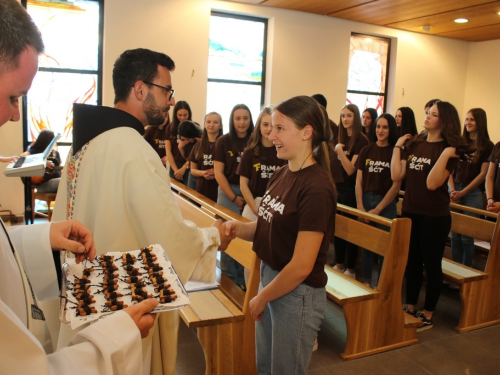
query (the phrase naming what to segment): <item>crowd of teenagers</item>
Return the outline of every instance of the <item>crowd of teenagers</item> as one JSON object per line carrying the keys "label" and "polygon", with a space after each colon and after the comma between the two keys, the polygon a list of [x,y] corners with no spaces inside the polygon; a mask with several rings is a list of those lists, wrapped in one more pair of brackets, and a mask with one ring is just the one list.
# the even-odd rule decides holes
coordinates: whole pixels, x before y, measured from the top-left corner
{"label": "crowd of teenagers", "polygon": [[[418,133],[414,111],[408,107],[398,108],[394,116],[368,107],[362,111],[354,104],[347,104],[341,110],[338,125],[328,118],[326,98],[320,94],[292,98],[274,107],[264,107],[254,123],[249,107],[243,104],[234,105],[229,118],[229,132],[223,135],[221,115],[213,111],[205,116],[200,137],[193,139],[177,137],[181,122],[192,122],[190,106],[184,101],[177,102],[165,141],[166,157],[172,163],[171,176],[186,183],[185,174],[191,174],[197,181],[193,187],[204,196],[253,221],[245,224],[234,222],[226,223],[236,236],[253,241],[254,250],[262,261],[260,291],[250,304],[255,319],[259,321],[256,327],[258,370],[265,373],[281,368],[306,370],[321,321],[325,303],[326,276],[323,270],[330,242],[335,244],[335,269],[354,278],[359,247],[332,235],[337,202],[373,214],[394,220],[401,189],[405,191],[401,215],[412,220],[404,310],[423,321],[420,331],[432,328],[432,315],[436,308],[443,283],[441,263],[451,226],[450,202],[500,212],[500,143],[494,147],[488,136],[486,112],[476,107],[467,112],[463,127],[456,108],[450,103],[435,98],[426,103],[422,132]],[[474,239],[451,232],[452,257],[456,261],[471,267],[474,259]],[[221,254],[221,271],[245,290],[244,268],[226,254]],[[374,257],[372,252],[361,248],[362,280],[367,285],[375,288],[378,281],[373,279]],[[425,269],[425,300],[422,310],[416,310]],[[177,151],[187,143],[194,143],[189,154]],[[383,258],[377,255],[378,275],[383,265]],[[304,305],[295,306],[296,298],[302,298]],[[483,192],[486,191],[487,205],[483,205]],[[301,353],[289,357],[282,353]],[[290,327],[304,327],[296,332]],[[369,223],[384,229],[381,224]]]}

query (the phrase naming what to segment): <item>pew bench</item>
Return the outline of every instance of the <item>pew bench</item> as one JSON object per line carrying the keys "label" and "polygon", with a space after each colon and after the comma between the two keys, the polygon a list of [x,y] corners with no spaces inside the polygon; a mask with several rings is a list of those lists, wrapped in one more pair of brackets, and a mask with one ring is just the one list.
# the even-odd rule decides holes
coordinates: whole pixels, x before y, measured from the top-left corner
{"label": "pew bench", "polygon": [[[484,272],[463,265],[446,258],[442,259],[443,276],[444,280],[459,286],[459,290],[461,302],[461,313],[459,323],[455,329],[461,333],[500,323],[500,259],[499,254],[500,226],[494,222],[452,211],[452,231],[483,241],[490,243],[490,248]],[[451,203],[450,207],[456,210],[473,212],[483,217],[497,217],[497,215],[486,211]]]}
{"label": "pew bench", "polygon": [[[355,219],[337,213],[335,235],[343,239],[384,257],[384,261],[377,290],[372,289],[334,269],[329,266],[325,266],[325,270],[328,276],[327,291],[328,298],[343,308],[347,331],[347,337],[346,346],[341,356],[345,360],[350,360],[418,343],[415,330],[422,324],[417,318],[405,313],[402,309],[401,291],[408,254],[411,229],[411,220],[406,218],[400,218],[392,220],[387,219],[338,204],[338,212],[353,215]],[[382,230],[357,219],[366,219],[388,227],[389,231]]]}
{"label": "pew bench", "polygon": [[[246,294],[237,285],[224,275],[218,275],[219,285],[218,289],[193,292],[189,293],[191,304],[180,310],[181,317],[188,327],[197,329],[198,338],[204,351],[206,366],[205,375],[257,374],[255,356],[255,326],[248,307],[249,302],[257,293],[260,280],[260,261],[255,255],[252,249],[251,243],[237,238],[231,242],[226,253],[250,271]],[[178,193],[174,195],[184,219],[192,221],[199,227],[211,226],[218,217],[228,220],[249,221],[219,205],[191,189],[173,180],[171,184],[174,191]]]}

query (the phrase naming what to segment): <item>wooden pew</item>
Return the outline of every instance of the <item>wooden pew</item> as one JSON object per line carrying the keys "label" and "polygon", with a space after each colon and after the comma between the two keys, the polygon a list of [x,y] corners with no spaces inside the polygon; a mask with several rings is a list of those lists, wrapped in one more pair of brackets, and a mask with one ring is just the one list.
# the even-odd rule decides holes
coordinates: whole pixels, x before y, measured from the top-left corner
{"label": "wooden pew", "polygon": [[[500,227],[497,219],[496,223],[481,218],[477,218],[452,211],[452,231],[484,241],[490,242],[490,248],[484,272],[457,263],[449,259],[443,258],[442,264],[443,272],[443,278],[451,283],[458,285],[461,301],[461,313],[458,325],[455,329],[460,333],[500,323],[500,244]],[[451,203],[450,207],[454,209],[476,213],[480,215],[497,218],[497,215],[486,211]]]}
{"label": "wooden pew", "polygon": [[[252,243],[235,238],[225,252],[250,271],[246,294],[225,275],[221,275],[219,289],[214,290],[190,293],[191,304],[180,311],[180,315],[188,327],[197,329],[198,337],[204,351],[206,363],[206,375],[212,374],[217,375],[233,374],[237,375],[256,374],[255,345],[255,326],[249,310],[249,302],[257,293],[260,280],[260,261],[252,250]],[[219,205],[193,190],[171,179],[172,188],[179,193],[174,194],[178,205],[184,218],[194,222],[200,227],[210,226],[218,218],[229,220],[248,221],[248,220]]]}
{"label": "wooden pew", "polygon": [[416,328],[422,324],[419,320],[403,312],[402,308],[401,291],[408,254],[411,229],[411,219],[401,218],[390,220],[339,204],[338,211],[346,213],[381,224],[388,227],[390,231],[385,231],[346,216],[337,214],[335,235],[343,239],[385,257],[378,285],[378,290],[374,290],[328,266],[325,269],[328,276],[327,293],[328,297],[343,308],[347,329],[347,340],[345,349],[341,356],[345,361],[418,343],[416,336]]}

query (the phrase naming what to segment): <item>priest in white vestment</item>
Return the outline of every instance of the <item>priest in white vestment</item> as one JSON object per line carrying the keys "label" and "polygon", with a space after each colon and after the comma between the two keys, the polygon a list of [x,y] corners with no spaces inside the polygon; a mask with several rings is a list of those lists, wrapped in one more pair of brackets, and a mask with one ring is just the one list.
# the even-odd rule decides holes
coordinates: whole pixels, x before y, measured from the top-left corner
{"label": "priest in white vestment", "polygon": [[[115,90],[115,108],[74,104],[73,147],[61,178],[53,217],[57,220],[72,218],[79,220],[93,232],[98,252],[134,250],[157,242],[164,248],[182,282],[187,282],[205,251],[217,251],[223,231],[221,222],[210,228],[197,228],[194,223],[183,220],[172,193],[168,173],[154,149],[143,138],[144,126],[162,124],[170,106],[175,104],[170,73],[174,68],[174,62],[164,54],[142,49],[124,51],[116,62],[113,72],[113,82]],[[175,311],[158,314],[157,321],[158,329],[153,338],[153,357],[151,373],[175,374],[179,314]],[[146,369],[150,357],[151,343],[143,339]],[[62,326],[59,344],[65,344],[64,333],[66,328]]]}

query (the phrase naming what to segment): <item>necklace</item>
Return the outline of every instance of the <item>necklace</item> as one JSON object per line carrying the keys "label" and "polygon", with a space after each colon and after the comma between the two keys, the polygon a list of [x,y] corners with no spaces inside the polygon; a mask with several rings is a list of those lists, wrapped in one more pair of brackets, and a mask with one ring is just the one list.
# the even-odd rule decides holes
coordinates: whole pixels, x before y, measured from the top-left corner
{"label": "necklace", "polygon": [[299,169],[300,170],[302,169],[304,165],[308,158],[312,155],[312,150],[311,152],[305,159]]}

